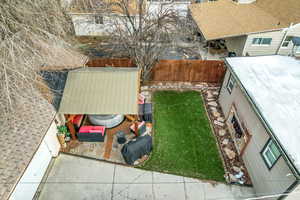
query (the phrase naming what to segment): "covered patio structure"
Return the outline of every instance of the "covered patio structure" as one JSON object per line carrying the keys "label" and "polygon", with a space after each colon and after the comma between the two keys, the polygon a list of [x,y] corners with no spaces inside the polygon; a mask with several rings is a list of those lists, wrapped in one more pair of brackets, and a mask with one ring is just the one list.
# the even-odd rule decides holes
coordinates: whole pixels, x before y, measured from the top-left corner
{"label": "covered patio structure", "polygon": [[[126,136],[127,140],[136,136],[138,131],[138,105],[140,82],[140,70],[136,68],[132,68],[128,67],[124,68],[102,67],[90,67],[73,70],[69,72],[64,91],[59,110],[59,113],[65,116],[66,124],[71,134],[71,141],[67,143],[66,147],[61,150],[74,154],[118,162],[124,162],[120,152],[122,145],[118,144],[115,136],[117,132],[122,131]],[[123,116],[116,125],[115,123],[112,128],[105,124],[97,124],[91,120],[91,116],[111,116]],[[83,129],[90,127],[100,127],[101,125],[103,140],[86,139],[82,137]],[[92,129],[89,133],[93,133]]]}

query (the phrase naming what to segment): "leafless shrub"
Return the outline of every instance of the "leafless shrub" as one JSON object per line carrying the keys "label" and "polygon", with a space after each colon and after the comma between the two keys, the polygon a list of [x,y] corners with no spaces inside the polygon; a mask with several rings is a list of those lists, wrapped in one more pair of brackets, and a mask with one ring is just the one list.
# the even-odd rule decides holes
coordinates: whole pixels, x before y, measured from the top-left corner
{"label": "leafless shrub", "polygon": [[15,113],[14,108],[24,100],[30,96],[34,95],[37,87],[46,87],[39,75],[39,71],[43,68],[51,69],[51,66],[56,66],[56,69],[67,67],[72,67],[84,64],[86,58],[81,55],[71,48],[68,38],[73,32],[72,24],[62,8],[58,0],[2,0],[0,6],[0,98],[0,121],[8,119],[11,113]]}
{"label": "leafless shrub", "polygon": [[174,46],[179,38],[185,38],[189,37],[193,39],[190,35],[194,35],[195,31],[194,27],[186,17],[181,17],[175,9],[174,9],[169,5],[173,2],[167,3],[157,4],[155,11],[150,9],[150,7],[146,0],[109,0],[105,1],[99,0],[76,0],[78,4],[73,7],[73,12],[75,7],[82,12],[96,15],[105,16],[107,19],[104,26],[110,26],[109,35],[111,36],[108,42],[110,46],[111,50],[124,51],[136,64],[142,71],[142,79],[147,81],[151,76],[151,69],[170,46]]}

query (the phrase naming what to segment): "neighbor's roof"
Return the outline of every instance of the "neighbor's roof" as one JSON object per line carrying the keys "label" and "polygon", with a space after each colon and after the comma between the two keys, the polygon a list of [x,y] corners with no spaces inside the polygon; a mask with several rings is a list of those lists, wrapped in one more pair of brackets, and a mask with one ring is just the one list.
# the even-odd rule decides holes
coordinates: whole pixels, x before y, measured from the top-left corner
{"label": "neighbor's roof", "polygon": [[69,72],[59,110],[60,113],[69,114],[138,114],[138,103],[137,105],[139,88],[139,70],[136,68],[117,68],[95,67],[88,68],[84,68],[72,71]]}
{"label": "neighbor's roof", "polygon": [[[121,14],[125,14],[123,9],[121,8],[119,4],[120,4],[121,0],[73,0],[69,7],[69,12],[74,13],[94,13],[103,14],[104,12],[108,12],[109,14],[114,13]],[[134,15],[138,14],[138,0],[129,0],[127,5],[128,7],[129,14]],[[145,3],[144,6],[146,5]]]}
{"label": "neighbor's roof", "polygon": [[256,2],[248,4],[238,4],[230,0],[219,0],[217,1],[193,4],[190,7],[191,14],[193,18],[206,40],[211,40],[242,35],[246,35],[252,33],[275,30],[288,27],[293,22],[294,24],[300,22],[300,0],[257,0]]}
{"label": "neighbor's roof", "polygon": [[253,103],[254,103],[261,114],[261,116],[268,125],[272,132],[283,147],[300,173],[300,153],[299,149],[300,135],[300,122],[300,69],[300,61],[293,57],[281,56],[277,55],[275,56],[245,57],[226,58],[226,60],[244,88]]}
{"label": "neighbor's roof", "polygon": [[7,199],[20,179],[35,153],[54,118],[55,114],[55,111],[52,105],[42,98],[39,93],[30,91],[30,95],[28,95],[28,99],[21,102],[15,110],[16,112],[12,113],[9,120],[4,122],[1,121],[0,132],[0,178],[1,182],[0,193],[0,199]]}

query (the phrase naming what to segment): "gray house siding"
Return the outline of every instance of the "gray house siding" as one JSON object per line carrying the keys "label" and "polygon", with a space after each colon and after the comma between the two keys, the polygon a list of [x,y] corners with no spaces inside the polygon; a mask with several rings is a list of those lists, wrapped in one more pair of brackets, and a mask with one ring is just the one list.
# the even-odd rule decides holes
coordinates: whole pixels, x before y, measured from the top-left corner
{"label": "gray house siding", "polygon": [[300,184],[298,184],[294,190],[289,194],[285,200],[299,200],[300,198]]}
{"label": "gray house siding", "polygon": [[230,75],[229,69],[227,70],[222,87],[220,92],[219,101],[226,118],[230,111],[232,104],[234,103],[236,108],[239,119],[242,121],[252,137],[242,157],[244,161],[249,173],[253,183],[254,188],[258,196],[263,195],[278,194],[286,191],[287,188],[295,181],[295,177],[292,175],[287,175],[292,173],[285,161],[281,156],[275,165],[269,170],[264,161],[260,153],[266,143],[270,137],[263,125],[260,121],[258,117],[252,108],[251,105],[240,88],[236,82],[231,94],[227,91],[227,82]]}
{"label": "gray house siding", "polygon": [[[292,55],[293,46],[292,41],[290,41],[288,46],[286,47],[282,47],[282,43],[278,53],[280,55]],[[295,36],[300,37],[300,24],[298,24],[293,27],[289,28],[286,34],[286,36]],[[300,53],[296,53],[294,50],[294,54],[296,55],[300,55]],[[282,38],[285,39],[285,38],[286,37]]]}
{"label": "gray house siding", "polygon": [[227,48],[229,52],[235,52],[237,56],[242,56],[245,43],[247,39],[247,36],[237,36],[239,37],[227,38],[225,39],[226,45]]}
{"label": "gray house siding", "polygon": [[[272,55],[276,54],[278,49],[281,44],[283,38],[285,34],[285,32],[281,30],[280,31],[276,31],[261,33],[252,34],[248,35],[247,40],[244,47],[243,55],[257,56],[260,55]],[[271,44],[269,45],[253,45],[252,42],[254,38],[272,38]]]}

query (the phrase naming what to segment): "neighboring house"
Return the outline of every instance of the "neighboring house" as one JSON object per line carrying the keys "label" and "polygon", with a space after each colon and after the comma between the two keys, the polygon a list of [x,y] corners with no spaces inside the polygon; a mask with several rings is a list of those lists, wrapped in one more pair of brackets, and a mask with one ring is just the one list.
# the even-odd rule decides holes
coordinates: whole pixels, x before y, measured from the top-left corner
{"label": "neighboring house", "polygon": [[1,143],[0,148],[0,181],[0,199],[4,200],[8,199],[13,200],[18,200],[31,199],[33,198],[40,183],[52,158],[57,156],[59,151],[60,145],[57,139],[57,131],[55,122],[55,111],[52,105],[47,102],[38,92],[32,92],[32,96],[25,102],[20,102],[20,106],[16,108],[17,112],[8,122],[2,122],[0,127],[1,131],[0,138]]}
{"label": "neighboring house", "polygon": [[[123,24],[124,22],[122,18],[126,17],[119,8],[110,12],[104,12],[105,9],[101,8],[101,0],[69,0],[67,1],[65,0],[63,6],[66,7],[74,25],[75,33],[78,36],[105,36],[109,34],[114,31],[114,27],[116,27],[116,24]],[[176,11],[179,16],[183,17],[187,17],[188,7],[192,1],[188,0],[179,0],[173,1],[155,0],[147,1],[145,0],[145,9],[148,14],[155,16],[159,12],[167,10],[171,10]],[[129,7],[130,15],[134,18],[138,19],[138,8],[135,0],[129,0]],[[110,0],[113,2],[118,0]]]}
{"label": "neighboring house", "polygon": [[[255,190],[258,196],[279,194],[299,191],[300,163],[300,150],[299,146],[300,140],[300,103],[299,99],[300,95],[300,60],[287,56],[275,55],[271,56],[243,57],[226,58],[225,61],[228,68],[221,88],[218,100],[225,116],[228,127],[232,137],[240,155],[243,159],[252,181]],[[278,195],[273,198],[276,199],[281,195]],[[293,194],[289,199],[293,199]]]}
{"label": "neighboring house", "polygon": [[154,13],[154,14],[162,8],[166,10],[166,9],[175,11],[176,12],[178,16],[185,17],[187,16],[188,11],[188,7],[191,3],[193,1],[189,0],[150,0],[147,3],[148,10],[150,13]]}
{"label": "neighboring house", "polygon": [[[104,36],[108,35],[113,32],[115,27],[124,24],[124,19],[126,16],[120,8],[116,6],[106,7],[109,3],[115,3],[119,0],[110,0],[105,1],[99,0],[71,0],[68,2],[64,2],[69,6],[65,6],[71,18],[74,25],[75,33],[78,36]],[[128,10],[131,17],[134,18],[138,16],[138,11],[136,1],[130,0],[128,4]]]}
{"label": "neighboring house", "polygon": [[229,52],[234,52],[239,56],[275,55],[273,54],[287,55],[300,54],[300,46],[294,46],[291,40],[294,36],[300,37],[300,0],[218,0],[196,4],[192,4],[189,8],[190,14],[198,28],[199,31],[205,41],[224,40],[227,48]]}

